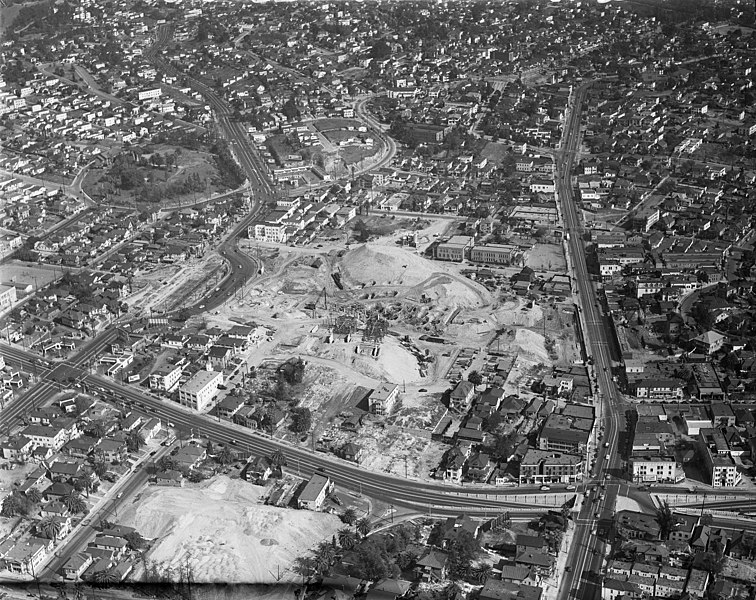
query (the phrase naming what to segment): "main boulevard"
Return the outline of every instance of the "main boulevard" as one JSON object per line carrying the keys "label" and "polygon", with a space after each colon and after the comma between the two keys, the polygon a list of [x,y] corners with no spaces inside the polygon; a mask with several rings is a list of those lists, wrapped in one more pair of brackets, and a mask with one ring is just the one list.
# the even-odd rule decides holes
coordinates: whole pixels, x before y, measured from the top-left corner
{"label": "main boulevard", "polygon": [[596,406],[598,426],[604,429],[603,444],[598,447],[595,466],[585,483],[585,490],[606,487],[604,497],[600,501],[586,494],[581,509],[575,520],[575,531],[566,564],[573,565],[569,572],[564,573],[558,597],[587,599],[594,598],[600,590],[591,574],[600,571],[603,554],[603,543],[598,531],[602,524],[611,520],[620,486],[616,479],[608,483],[605,478],[612,473],[619,474],[623,470],[619,452],[619,436],[625,425],[625,417],[617,389],[612,379],[612,359],[606,324],[600,311],[595,287],[587,268],[584,241],[584,232],[579,206],[575,199],[571,178],[580,143],[581,110],[589,83],[577,88],[573,93],[565,121],[561,146],[557,159],[557,189],[567,241],[571,277],[576,285],[587,352],[592,356],[597,389],[593,393],[600,399]]}

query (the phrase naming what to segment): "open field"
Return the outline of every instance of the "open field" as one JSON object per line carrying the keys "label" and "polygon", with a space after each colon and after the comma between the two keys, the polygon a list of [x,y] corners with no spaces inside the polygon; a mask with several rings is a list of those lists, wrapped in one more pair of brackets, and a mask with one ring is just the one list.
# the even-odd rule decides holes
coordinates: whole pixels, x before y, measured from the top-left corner
{"label": "open field", "polygon": [[525,265],[537,271],[565,272],[567,267],[562,244],[556,243],[546,244],[538,243],[531,249],[526,252],[524,257]]}
{"label": "open field", "polygon": [[14,260],[4,263],[0,272],[0,284],[9,285],[30,285],[34,288],[41,288],[64,275],[60,269],[50,267],[38,266],[32,263],[24,263]]}
{"label": "open field", "polygon": [[327,118],[315,120],[312,124],[317,130],[322,132],[342,129],[346,131],[350,126],[356,131],[358,127],[365,125],[360,121],[355,119],[341,118]]}

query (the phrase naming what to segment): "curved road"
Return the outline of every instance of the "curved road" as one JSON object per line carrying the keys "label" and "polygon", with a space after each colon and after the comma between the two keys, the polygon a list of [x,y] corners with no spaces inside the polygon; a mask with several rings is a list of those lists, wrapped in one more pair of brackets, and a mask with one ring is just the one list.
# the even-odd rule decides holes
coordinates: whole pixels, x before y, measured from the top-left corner
{"label": "curved road", "polygon": [[[153,395],[134,388],[123,386],[107,378],[90,374],[83,366],[107,344],[115,339],[115,331],[109,331],[103,338],[76,357],[74,367],[56,363],[51,369],[44,369],[46,378],[67,379],[71,374],[107,399],[123,402],[137,411],[147,414],[156,414],[179,429],[232,445],[242,452],[257,455],[269,455],[280,449],[286,454],[289,469],[306,477],[322,467],[340,487],[358,492],[398,505],[436,513],[443,510],[481,515],[503,510],[536,506],[553,507],[552,492],[498,488],[487,486],[455,486],[403,478],[392,475],[364,471],[358,465],[336,459],[321,453],[315,453],[306,448],[291,445],[226,421],[218,421],[207,415],[196,414],[173,402],[160,399]],[[31,389],[24,398],[12,404],[0,414],[0,427],[22,416],[31,404],[39,404],[57,388],[55,383],[44,381]],[[26,367],[35,360],[39,366],[41,361],[34,354],[1,343],[2,353],[8,360]],[[507,496],[526,496],[530,499],[522,502],[510,501]]]}

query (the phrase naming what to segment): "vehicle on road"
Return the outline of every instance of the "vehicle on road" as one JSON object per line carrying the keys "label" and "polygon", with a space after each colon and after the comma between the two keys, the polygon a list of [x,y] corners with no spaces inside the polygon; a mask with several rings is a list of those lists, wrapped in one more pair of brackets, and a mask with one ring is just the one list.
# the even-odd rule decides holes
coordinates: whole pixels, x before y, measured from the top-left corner
{"label": "vehicle on road", "polygon": [[549,491],[551,488],[547,485],[542,485],[540,488],[541,491]]}
{"label": "vehicle on road", "polygon": [[199,309],[204,309],[205,307],[204,303],[203,305],[202,303],[200,306],[199,304]]}
{"label": "vehicle on road", "polygon": [[609,444],[610,446],[609,442],[605,442],[604,444],[604,448],[609,448]]}
{"label": "vehicle on road", "polygon": [[576,490],[576,486],[574,485],[567,485],[565,489],[569,491],[573,491]]}
{"label": "vehicle on road", "polygon": [[116,497],[118,499],[122,498],[123,494],[123,492],[119,492]]}
{"label": "vehicle on road", "polygon": [[239,442],[235,439],[231,439],[230,442],[230,444],[235,445],[239,444],[237,443]]}

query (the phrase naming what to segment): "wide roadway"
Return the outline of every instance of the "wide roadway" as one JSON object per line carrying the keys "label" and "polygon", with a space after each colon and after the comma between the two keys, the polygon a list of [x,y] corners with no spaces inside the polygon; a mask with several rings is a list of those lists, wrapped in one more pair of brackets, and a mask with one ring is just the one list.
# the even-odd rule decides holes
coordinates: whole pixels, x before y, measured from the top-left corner
{"label": "wide roadway", "polygon": [[[583,237],[584,231],[580,216],[580,209],[575,198],[571,181],[580,138],[581,111],[588,85],[584,85],[576,89],[568,110],[560,153],[557,159],[557,189],[561,205],[565,231],[569,236],[567,243],[573,270],[571,274],[577,288],[587,348],[592,355],[598,389],[593,392],[600,400],[596,403],[597,423],[605,430],[602,442],[597,449],[596,463],[582,490],[587,491],[601,483],[610,472],[621,473],[622,467],[618,445],[620,431],[625,427],[619,396],[611,376],[612,363],[606,325],[598,309],[596,292],[587,266]],[[575,523],[575,532],[566,563],[574,568],[564,573],[558,594],[560,598],[573,597],[582,600],[595,598],[600,591],[596,579],[585,575],[601,570],[603,545],[597,533],[603,523],[612,519],[619,485],[615,483],[608,483],[602,501],[594,504],[586,495]]]}
{"label": "wide roadway", "polygon": [[[54,377],[74,375],[91,390],[115,402],[124,402],[138,412],[157,416],[179,429],[196,436],[206,437],[234,448],[245,458],[250,455],[267,456],[279,449],[285,454],[289,471],[308,477],[317,470],[322,470],[335,481],[337,486],[389,503],[435,514],[454,512],[463,512],[473,515],[493,515],[508,509],[532,507],[534,514],[555,507],[549,503],[552,492],[483,486],[470,487],[439,484],[362,470],[359,466],[301,446],[291,445],[253,430],[184,409],[174,402],[163,400],[139,389],[121,385],[107,378],[90,374],[86,369],[59,365],[47,376]],[[23,415],[32,404],[26,397],[31,396],[39,405],[57,391],[57,384],[44,381],[38,384],[0,415],[0,421],[4,424]],[[37,358],[29,352],[4,344],[0,348],[9,362],[28,364]],[[528,501],[512,502],[505,497],[528,495]],[[75,362],[83,365],[87,359],[83,354]],[[94,346],[85,353],[89,356],[96,351]],[[103,343],[95,345],[102,349]]]}

